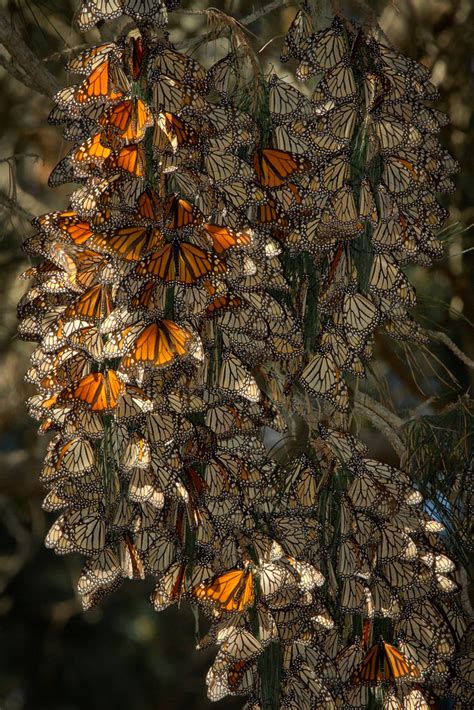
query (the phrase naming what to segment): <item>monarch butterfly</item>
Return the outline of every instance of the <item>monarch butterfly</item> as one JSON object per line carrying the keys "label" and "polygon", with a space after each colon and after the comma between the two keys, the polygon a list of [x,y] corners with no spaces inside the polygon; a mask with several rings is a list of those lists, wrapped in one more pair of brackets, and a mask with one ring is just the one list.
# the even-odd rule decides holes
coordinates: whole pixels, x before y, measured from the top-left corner
{"label": "monarch butterfly", "polygon": [[405,276],[401,270],[396,260],[389,254],[377,254],[374,258],[369,279],[369,285],[372,292],[390,296],[392,292],[401,293],[400,288],[405,287],[411,288]]}
{"label": "monarch butterfly", "polygon": [[186,564],[174,562],[164,571],[158,584],[150,596],[150,598],[156,611],[160,611],[181,598],[185,581]]}
{"label": "monarch butterfly", "polygon": [[215,183],[224,183],[238,178],[244,180],[251,180],[255,177],[251,166],[243,160],[234,155],[222,150],[210,152],[204,156],[204,161],[205,169]]}
{"label": "monarch butterfly", "polygon": [[221,365],[218,378],[218,387],[232,396],[239,395],[251,401],[256,402],[260,400],[260,391],[255,380],[237,357],[231,353],[226,353],[222,359]]}
{"label": "monarch butterfly", "polygon": [[346,383],[342,378],[340,370],[336,365],[332,356],[328,353],[317,353],[304,369],[300,378],[305,387],[317,396],[326,398],[342,411],[346,411],[349,405],[348,391]]}
{"label": "monarch butterfly", "polygon": [[128,89],[128,83],[126,78],[121,69],[107,58],[107,59],[97,66],[85,80],[75,90],[72,94],[67,90],[61,90],[54,98],[59,107],[67,109],[72,100],[79,106],[83,106],[101,99],[106,99],[109,101],[115,101],[120,100]]}
{"label": "monarch butterfly", "polygon": [[275,199],[268,197],[261,205],[257,205],[256,210],[257,214],[256,218],[259,224],[271,227],[278,233],[279,229],[285,230],[291,225],[288,218]]}
{"label": "monarch butterfly", "polygon": [[314,33],[314,27],[310,15],[303,10],[299,10],[295,16],[285,36],[283,47],[281,51],[280,58],[282,62],[288,61],[291,57],[300,58],[302,53],[301,46],[305,39]]}
{"label": "monarch butterfly", "polygon": [[127,36],[128,42],[125,46],[125,61],[126,61],[131,75],[135,81],[140,77],[143,63],[144,45],[142,38],[138,30],[135,32],[131,31]]}
{"label": "monarch butterfly", "polygon": [[364,651],[362,646],[360,637],[356,637],[351,645],[345,647],[336,655],[336,663],[340,677],[343,683],[346,683],[349,679],[357,666],[359,666],[364,656]]}
{"label": "monarch butterfly", "polygon": [[379,310],[371,299],[359,293],[346,293],[343,302],[343,323],[350,339],[350,334],[361,334],[368,336],[375,328],[379,322],[380,316]]}
{"label": "monarch butterfly", "polygon": [[65,310],[64,317],[69,318],[83,317],[95,321],[100,321],[111,313],[113,307],[112,294],[109,286],[97,285],[88,289]]}
{"label": "monarch butterfly", "polygon": [[151,71],[159,76],[160,74],[170,78],[177,82],[190,86],[197,91],[201,92],[205,92],[207,85],[206,71],[196,60],[186,55],[181,53],[162,43],[159,42],[154,45],[150,54],[149,63]]}
{"label": "monarch butterfly", "polygon": [[225,97],[235,88],[236,82],[235,58],[233,53],[230,53],[221,59],[212,65],[212,66],[207,72],[207,80],[209,89],[214,90]]}
{"label": "monarch butterfly", "polygon": [[91,368],[89,359],[85,357],[84,353],[79,352],[73,356],[65,363],[46,374],[38,372],[35,368],[30,368],[27,373],[27,380],[39,385],[40,389],[46,392],[57,392],[66,386],[70,381],[74,381],[89,373]]}
{"label": "monarch butterfly", "polygon": [[398,72],[402,75],[408,75],[411,79],[415,78],[420,82],[426,84],[430,84],[430,80],[431,74],[429,69],[410,58],[404,56],[397,51],[373,39],[371,47],[378,65]]}
{"label": "monarch butterfly", "polygon": [[385,524],[380,533],[381,538],[377,548],[377,558],[380,562],[384,563],[391,560],[399,558],[406,560],[414,560],[418,553],[417,547],[410,537],[402,532],[398,527],[389,524]]}
{"label": "monarch butterfly", "polygon": [[80,170],[77,161],[73,163],[73,154],[68,154],[54,167],[48,179],[48,185],[51,187],[56,187],[67,182],[79,182],[82,178],[87,177],[94,167],[92,160],[90,166],[84,166]]}
{"label": "monarch butterfly", "polygon": [[63,527],[65,537],[69,540],[72,550],[87,554],[93,554],[98,552],[104,548],[105,542],[105,521],[102,515],[100,506],[89,506],[78,510],[72,511],[68,511],[59,518],[57,523]]}
{"label": "monarch butterfly", "polygon": [[112,19],[121,15],[124,0],[84,0],[78,19],[79,28],[83,31],[90,29],[101,19]]}
{"label": "monarch butterfly", "polygon": [[139,22],[149,22],[151,21],[161,27],[166,26],[167,20],[167,8],[171,8],[176,4],[175,0],[84,0],[78,19],[79,28],[83,31],[90,29],[100,20],[112,19],[118,17],[123,14],[130,16]]}
{"label": "monarch butterfly", "polygon": [[251,419],[243,418],[244,411],[247,413],[247,410],[241,409],[229,404],[219,404],[209,407],[206,413],[205,420],[206,425],[218,436],[228,436],[239,432],[246,431],[253,432],[255,428],[255,424]]}
{"label": "monarch butterfly", "polygon": [[116,408],[119,399],[125,390],[125,386],[113,370],[107,370],[104,374],[100,372],[91,373],[61,392],[59,396],[59,401],[66,403],[73,401],[81,403],[86,406],[92,411],[97,412],[105,412]]}
{"label": "monarch butterfly", "polygon": [[121,457],[120,465],[123,470],[127,472],[135,467],[147,469],[149,467],[151,459],[151,452],[149,444],[147,440],[136,433],[128,442]]}
{"label": "monarch butterfly", "polygon": [[[185,589],[186,581],[186,565],[179,562],[174,562],[162,575],[158,584],[151,595],[151,600],[156,611],[160,611],[180,599]],[[198,564],[192,571],[191,583],[196,583],[207,576],[210,568]]]}
{"label": "monarch butterfly", "polygon": [[322,187],[329,192],[334,192],[344,187],[347,183],[350,172],[350,165],[346,154],[332,159],[327,163],[322,172],[321,179]]}
{"label": "monarch butterfly", "polygon": [[240,660],[249,660],[254,658],[262,652],[263,648],[262,644],[248,631],[242,628],[232,627],[230,631],[225,635],[225,639],[221,645],[219,655],[225,659]]}
{"label": "monarch butterfly", "polygon": [[418,678],[420,674],[416,667],[410,662],[406,660],[402,654],[393,646],[381,640],[370,648],[359,667],[352,673],[351,680],[351,684],[372,684],[384,681],[395,682],[407,678]]}
{"label": "monarch butterfly", "polygon": [[199,224],[203,221],[203,216],[201,212],[194,207],[191,203],[186,200],[181,198],[177,195],[172,195],[167,198],[163,208],[164,214],[165,229],[174,230],[182,229],[188,226],[193,226]]}
{"label": "monarch butterfly", "polygon": [[[103,276],[106,277],[107,273],[108,262],[107,257],[93,250],[84,248],[81,251],[72,249],[70,254],[66,254],[67,260],[63,267],[67,275],[72,287],[83,288],[88,288],[96,282],[97,276],[97,272],[101,271]],[[113,269],[107,274],[111,277]]]}
{"label": "monarch butterfly", "polygon": [[177,552],[176,544],[174,540],[163,535],[162,537],[153,537],[147,549],[146,565],[150,572],[155,574],[160,573],[167,569],[175,561]]}
{"label": "monarch butterfly", "polygon": [[451,572],[455,570],[455,563],[444,554],[436,554],[431,552],[427,552],[420,555],[419,558],[422,562],[425,565],[434,572],[444,574]]}
{"label": "monarch butterfly", "polygon": [[80,351],[67,345],[66,344],[53,352],[46,352],[42,346],[38,346],[32,354],[31,357],[31,361],[34,366],[34,369],[40,374],[46,374],[59,368],[60,368],[72,358],[76,357]]}
{"label": "monarch butterfly", "polygon": [[131,472],[128,485],[127,495],[130,501],[142,504],[147,503],[157,509],[162,509],[165,501],[164,491],[160,487],[152,471],[140,468],[134,468]]}
{"label": "monarch butterfly", "polygon": [[[374,225],[378,226],[378,213],[374,197],[369,180],[367,178],[363,178],[360,185],[360,200],[359,211],[360,217]],[[374,232],[378,231],[375,228]]]}
{"label": "monarch butterfly", "polygon": [[90,223],[80,218],[75,211],[65,211],[61,212],[51,213],[40,217],[35,220],[35,224],[48,233],[50,233],[56,229],[72,240],[76,245],[81,246],[87,242],[94,234],[94,230]]}
{"label": "monarch butterfly", "polygon": [[93,448],[90,442],[80,437],[75,437],[65,442],[60,439],[56,445],[52,457],[52,464],[56,472],[73,478],[82,476],[93,468],[95,463],[95,456]]}
{"label": "monarch butterfly", "polygon": [[227,694],[246,695],[254,688],[257,681],[257,665],[255,660],[239,660],[229,664],[218,657],[209,670],[206,679],[208,697],[213,702],[223,699]]}
{"label": "monarch butterfly", "polygon": [[355,103],[350,102],[330,111],[324,119],[316,120],[310,138],[310,149],[318,154],[333,154],[340,153],[347,150],[350,141],[353,135],[357,118],[357,112]]}
{"label": "monarch butterfly", "polygon": [[406,562],[402,560],[392,560],[386,564],[380,565],[379,570],[380,575],[392,588],[408,590],[423,581],[423,577],[415,561]]}
{"label": "monarch butterfly", "polygon": [[101,142],[102,135],[101,133],[97,133],[89,139],[73,152],[71,158],[74,163],[87,163],[87,167],[91,170],[95,163],[99,165],[113,153],[110,148],[104,146]]}
{"label": "monarch butterfly", "polygon": [[158,193],[147,187],[139,196],[137,200],[137,211],[140,216],[151,221],[158,222],[162,219],[163,211],[163,205]]}
{"label": "monarch butterfly", "polygon": [[[77,74],[88,74],[103,63],[106,57],[110,59],[119,60],[121,53],[121,48],[115,43],[103,43],[93,46],[82,52],[75,57],[69,60],[66,66],[67,71],[73,72]],[[109,53],[113,56],[108,57]]]}
{"label": "monarch butterfly", "polygon": [[128,99],[108,108],[99,119],[99,123],[103,126],[108,127],[106,131],[107,135],[111,134],[126,143],[136,143],[143,140],[147,128],[153,125],[154,120],[150,108],[139,98]]}
{"label": "monarch butterfly", "polygon": [[183,357],[188,353],[190,342],[193,336],[190,332],[183,329],[173,322],[168,320],[163,320],[158,323],[153,323],[145,327],[137,325],[126,328],[115,338],[111,338],[105,347],[104,352],[111,354],[119,353],[124,350],[130,351],[128,355],[122,359],[121,368],[126,369],[139,364],[146,364],[156,367],[162,367],[168,365],[178,357]]}
{"label": "monarch butterfly", "polygon": [[106,191],[112,189],[112,185],[120,178],[120,173],[106,178],[93,177],[88,180],[87,184],[73,193],[70,200],[72,208],[83,219],[97,219],[104,214],[101,203]]}
{"label": "monarch butterfly", "polygon": [[351,67],[341,62],[323,76],[324,77],[313,93],[312,102],[323,102],[330,98],[336,101],[343,101],[355,97],[357,93],[357,85],[355,81],[354,75]]}
{"label": "monarch butterfly", "polygon": [[281,125],[276,125],[273,132],[273,142],[276,148],[285,151],[297,154],[306,154],[312,151],[312,137],[308,130],[308,124],[303,120],[297,120],[286,122]]}
{"label": "monarch butterfly", "polygon": [[287,179],[295,173],[300,173],[309,170],[311,166],[309,161],[303,157],[289,153],[285,151],[274,149],[264,149],[254,155],[252,162],[261,185],[272,188],[277,187],[285,183]]}
{"label": "monarch butterfly", "polygon": [[136,272],[138,276],[151,276],[167,283],[180,283],[184,285],[194,285],[204,277],[217,273],[225,273],[226,269],[225,264],[221,261],[210,251],[206,251],[187,242],[172,242],[164,245],[137,265]]}
{"label": "monarch butterfly", "polygon": [[299,55],[300,63],[296,70],[296,75],[301,81],[305,81],[318,73],[324,73],[332,69],[343,61],[346,57],[348,53],[348,48],[344,36],[343,27],[338,17],[336,17],[328,28],[322,30],[303,39],[300,45],[300,53]]}
{"label": "monarch butterfly", "polygon": [[163,238],[161,233],[158,229],[139,226],[129,226],[117,230],[105,236],[97,235],[92,239],[91,245],[96,249],[128,261],[138,261],[144,256],[155,250],[162,244]]}
{"label": "monarch butterfly", "polygon": [[359,218],[355,203],[354,195],[351,187],[347,186],[340,189],[331,196],[330,204],[330,208],[323,211],[322,220],[322,226],[332,226],[334,218],[338,224],[339,228],[348,234],[355,234],[363,229],[363,225]]}
{"label": "monarch butterfly", "polygon": [[103,496],[103,491],[96,478],[94,482],[95,486],[90,488],[87,484],[87,476],[84,481],[79,482],[59,482],[51,487],[42,504],[42,507],[45,511],[50,512],[87,505],[100,502]]}
{"label": "monarch butterfly", "polygon": [[92,326],[87,326],[77,330],[68,336],[69,342],[74,346],[86,351],[92,359],[98,362],[102,361],[102,355],[103,345],[102,338],[98,329]]}
{"label": "monarch butterfly", "polygon": [[236,247],[248,246],[252,240],[251,232],[236,231],[220,225],[209,223],[204,223],[203,227],[205,231],[209,236],[211,238],[214,251],[219,255],[231,248]]}
{"label": "monarch butterfly", "polygon": [[186,432],[192,428],[189,426],[172,412],[164,412],[158,415],[152,413],[147,419],[147,436],[150,442],[162,445],[167,445],[173,441],[179,429]]}
{"label": "monarch butterfly", "polygon": [[314,115],[314,107],[309,100],[297,89],[290,84],[273,75],[269,82],[269,106],[272,119],[276,124],[283,123],[293,120],[300,120],[305,117],[309,117]]}
{"label": "monarch butterfly", "polygon": [[266,198],[265,193],[261,187],[256,184],[243,180],[235,180],[215,186],[216,191],[220,193],[224,202],[238,210],[247,211],[250,206],[258,204],[263,204]]}
{"label": "monarch butterfly", "polygon": [[74,550],[72,543],[65,533],[62,517],[60,517],[49,530],[45,539],[45,547],[52,549],[54,549],[57,554],[66,554]]}
{"label": "monarch butterfly", "polygon": [[396,117],[384,116],[383,119],[377,117],[373,122],[372,127],[381,152],[388,153],[397,148],[404,148],[405,146],[414,147],[418,146],[422,140],[422,134],[416,127],[409,124],[401,123]]}
{"label": "monarch butterfly", "polygon": [[145,175],[145,165],[146,167],[145,154],[143,148],[140,144],[131,144],[121,148],[121,149],[112,155],[109,161],[112,169],[116,167],[138,178],[143,178]]}
{"label": "monarch butterfly", "polygon": [[77,583],[77,588],[80,595],[92,594],[102,587],[108,587],[118,580],[122,575],[122,571],[118,557],[115,551],[110,547],[105,547],[99,554],[89,559],[84,567]]}
{"label": "monarch butterfly", "polygon": [[439,655],[450,656],[456,645],[456,641],[455,636],[451,634],[436,608],[428,602],[426,600],[419,614],[417,611],[410,612],[409,616],[399,621],[396,626],[396,633],[400,635],[403,640],[411,644],[413,643]]}
{"label": "monarch butterfly", "polygon": [[182,146],[196,146],[199,142],[199,137],[196,131],[187,123],[173,113],[165,112],[161,112],[156,119],[155,124],[155,129],[153,141],[154,146],[158,152],[164,152],[170,147],[175,152]]}
{"label": "monarch butterfly", "polygon": [[175,80],[161,74],[156,70],[150,73],[150,80],[153,85],[153,104],[155,109],[160,112],[165,111],[175,114],[180,114],[185,107],[192,106],[194,111],[205,111],[206,107],[206,102],[199,93],[193,89]]}

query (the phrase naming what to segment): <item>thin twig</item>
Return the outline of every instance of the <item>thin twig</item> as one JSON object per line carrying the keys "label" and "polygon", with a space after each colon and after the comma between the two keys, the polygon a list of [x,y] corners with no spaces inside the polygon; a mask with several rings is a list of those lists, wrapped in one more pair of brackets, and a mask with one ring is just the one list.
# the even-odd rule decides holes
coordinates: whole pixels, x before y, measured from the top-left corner
{"label": "thin twig", "polygon": [[387,439],[401,460],[405,460],[407,453],[406,448],[400,438],[393,429],[382,416],[380,416],[368,407],[357,401],[354,404],[354,408],[366,417]]}
{"label": "thin twig", "polygon": [[10,162],[25,158],[33,158],[36,160],[42,160],[41,156],[35,153],[16,153],[18,154],[11,155],[4,158],[0,158],[0,164],[5,162],[10,163]]}
{"label": "thin twig", "polygon": [[[240,25],[247,26],[259,20],[260,18],[277,9],[292,4],[293,0],[272,0],[270,3],[251,13],[242,19],[238,21]],[[191,48],[200,44],[206,41],[214,39],[214,33],[211,31],[203,35],[192,39],[177,43],[173,46],[178,49],[187,48]],[[188,10],[183,9],[174,11],[177,13],[192,15],[206,15],[209,10]]]}
{"label": "thin twig", "polygon": [[26,86],[30,86],[32,80],[20,70],[18,66],[10,59],[9,59],[2,54],[0,54],[0,66],[4,68],[11,76],[21,83],[25,84]]}
{"label": "thin twig", "polygon": [[60,88],[58,83],[52,74],[44,67],[39,59],[31,50],[20,35],[12,25],[11,20],[5,12],[0,10],[0,42],[9,53],[24,75],[27,75],[28,79],[21,79],[18,73],[14,77],[36,91],[47,96],[52,96]]}
{"label": "thin twig", "polygon": [[393,412],[379,402],[374,399],[367,394],[359,392],[355,393],[355,401],[373,412],[390,425],[393,430],[400,430],[404,425],[404,421]]}
{"label": "thin twig", "polygon": [[63,57],[75,52],[82,50],[89,45],[86,43],[82,43],[73,47],[69,47],[65,48],[46,57],[41,60],[44,63],[55,61],[63,58]]}
{"label": "thin twig", "polygon": [[465,354],[449,337],[446,333],[441,332],[437,331],[433,331],[427,330],[426,333],[434,340],[440,342],[450,349],[465,365],[471,369],[474,369],[474,361]]}
{"label": "thin twig", "polygon": [[0,207],[5,209],[16,214],[22,218],[30,221],[36,216],[29,212],[22,207],[13,199],[0,189]]}

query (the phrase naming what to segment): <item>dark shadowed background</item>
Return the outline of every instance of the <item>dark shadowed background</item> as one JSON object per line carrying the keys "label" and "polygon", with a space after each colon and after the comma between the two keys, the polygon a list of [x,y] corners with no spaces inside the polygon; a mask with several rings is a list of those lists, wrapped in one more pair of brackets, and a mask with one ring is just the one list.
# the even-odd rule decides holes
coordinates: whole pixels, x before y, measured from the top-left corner
{"label": "dark shadowed background", "polygon": [[[205,698],[205,676],[211,654],[195,651],[195,620],[189,608],[169,610],[157,616],[147,599],[153,582],[128,582],[98,610],[83,614],[74,589],[82,564],[78,557],[59,558],[42,547],[52,517],[41,510],[42,491],[37,480],[46,441],[36,435],[35,423],[27,417],[23,400],[34,392],[22,381],[33,345],[16,339],[16,304],[28,284],[17,277],[30,264],[20,250],[21,241],[31,233],[30,216],[66,207],[71,185],[56,191],[47,188],[47,176],[67,148],[57,127],[46,124],[52,101],[15,78],[7,51],[0,46],[1,127],[0,150],[0,242],[0,579],[0,710],[182,710],[203,710],[212,706]],[[414,267],[412,274],[419,296],[419,321],[430,330],[445,332],[469,358],[474,359],[473,322],[473,242],[468,229],[474,219],[473,56],[474,12],[470,0],[382,0],[370,2],[388,36],[405,53],[429,66],[443,95],[437,106],[451,116],[452,125],[444,131],[444,144],[460,162],[463,170],[456,177],[457,191],[444,200],[452,215],[445,231],[446,255],[429,270]],[[385,377],[395,409],[408,418],[423,400],[432,397],[428,411],[434,415],[447,409],[469,388],[469,369],[442,343],[425,359],[417,357],[425,376],[410,372],[403,349],[382,338],[377,339],[378,375]],[[73,16],[80,0],[0,0],[0,9],[62,86],[73,80],[62,68],[72,49],[100,40],[96,29],[82,38],[74,28]],[[288,4],[249,26],[249,40],[257,50],[267,45],[261,54],[263,61],[277,62],[282,36],[296,12],[296,4]],[[206,20],[202,15],[176,14],[171,23],[171,40],[182,43],[206,31]],[[393,461],[393,451],[369,422],[355,420],[374,455]],[[227,0],[213,4],[241,19],[265,2]],[[225,44],[198,49],[196,57],[209,64]],[[212,3],[184,0],[181,7],[201,9]],[[221,708],[238,708],[243,704],[239,699],[220,702]]]}

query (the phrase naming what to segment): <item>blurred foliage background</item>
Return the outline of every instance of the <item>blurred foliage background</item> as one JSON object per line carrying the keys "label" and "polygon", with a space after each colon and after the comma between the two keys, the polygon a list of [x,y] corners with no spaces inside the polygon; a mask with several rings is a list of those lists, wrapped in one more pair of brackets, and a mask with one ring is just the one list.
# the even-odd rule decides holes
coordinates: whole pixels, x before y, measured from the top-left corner
{"label": "blurred foliage background", "polygon": [[[16,339],[16,304],[27,285],[17,277],[29,265],[19,246],[32,231],[28,221],[34,215],[65,208],[72,186],[53,191],[46,186],[49,173],[67,149],[58,128],[47,125],[50,99],[25,83],[6,49],[0,45],[1,131],[0,146],[1,292],[0,337],[0,621],[3,632],[0,648],[0,710],[122,710],[203,710],[212,706],[205,698],[205,676],[210,654],[195,651],[195,620],[190,609],[155,614],[148,602],[150,583],[127,583],[98,609],[83,615],[73,587],[82,567],[78,558],[58,558],[42,547],[51,517],[41,510],[42,492],[37,480],[46,443],[36,435],[34,423],[26,416],[24,401],[32,392],[23,379],[32,345]],[[377,364],[367,387],[391,410],[396,412],[409,448],[407,461],[432,504],[453,520],[451,545],[465,556],[469,497],[465,492],[473,458],[472,407],[467,395],[472,375],[474,303],[471,225],[474,221],[474,62],[473,58],[474,9],[470,0],[371,0],[370,6],[390,40],[403,52],[429,66],[443,96],[436,106],[450,115],[451,124],[444,132],[444,144],[462,165],[456,178],[457,190],[445,202],[451,213],[445,231],[446,255],[429,270],[418,268],[412,276],[419,294],[418,321],[428,329],[446,334],[465,355],[460,358],[443,342],[416,353],[381,337],[376,344]],[[75,28],[74,15],[80,0],[0,0],[0,19],[12,26],[62,87],[72,80],[63,69],[72,50],[101,39],[96,29],[81,37]],[[274,11],[249,25],[249,41],[265,63],[277,63],[283,34],[296,13],[296,3],[282,2]],[[184,48],[191,38],[207,32],[204,14],[174,13],[170,26],[171,40]],[[354,425],[376,456],[389,461],[397,460],[389,441],[356,408]],[[266,3],[249,0],[221,0],[219,8],[240,20]],[[205,65],[225,52],[225,40],[191,49]],[[199,10],[211,6],[203,0],[183,0],[181,8]],[[240,699],[221,701],[220,708],[240,708]],[[340,6],[351,15],[352,6],[341,1]]]}

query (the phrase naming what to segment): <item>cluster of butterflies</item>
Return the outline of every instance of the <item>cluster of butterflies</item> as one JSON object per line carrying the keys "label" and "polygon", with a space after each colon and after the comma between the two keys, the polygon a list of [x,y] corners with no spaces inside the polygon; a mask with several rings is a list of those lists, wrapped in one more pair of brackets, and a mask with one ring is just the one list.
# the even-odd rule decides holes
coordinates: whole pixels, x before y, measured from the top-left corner
{"label": "cluster of butterflies", "polygon": [[[175,50],[161,29],[173,4],[162,0],[85,0],[78,18],[82,30],[125,13],[138,27],[123,38],[88,48],[67,65],[81,80],[57,94],[50,122],[64,125],[64,135],[74,146],[51,173],[50,184],[79,183],[67,209],[35,218],[35,234],[24,243],[25,253],[43,258],[22,275],[33,283],[19,304],[19,336],[37,342],[26,377],[39,391],[27,403],[43,434],[52,433],[40,479],[47,489],[44,510],[59,513],[45,542],[59,554],[79,552],[88,558],[77,585],[86,610],[128,579],[157,578],[151,601],[157,611],[186,599],[200,606],[213,622],[199,646],[218,645],[219,650],[207,678],[209,697],[215,701],[227,695],[247,695],[247,710],[265,706],[272,691],[283,708],[367,708],[372,694],[383,690],[383,708],[412,710],[432,707],[429,689],[441,696],[455,677],[461,704],[471,686],[462,646],[467,626],[455,595],[454,567],[438,539],[443,527],[424,512],[421,497],[403,472],[372,460],[359,440],[330,424],[333,411],[348,409],[349,393],[341,372],[363,375],[373,333],[380,324],[397,337],[420,336],[405,308],[414,304],[414,292],[400,268],[409,258],[424,261],[438,252],[433,232],[444,215],[431,196],[454,167],[433,136],[445,119],[422,103],[434,93],[424,71],[338,15],[326,29],[314,32],[307,12],[299,11],[287,35],[283,58],[298,58],[297,78],[321,76],[311,100],[276,76],[267,80],[268,118],[264,125],[237,105],[231,90],[232,56],[207,71],[194,59]],[[265,367],[270,361],[287,374],[286,392],[298,384],[329,403],[304,452],[284,465],[272,459],[271,432],[287,432],[286,412]],[[321,280],[316,307],[319,325],[309,359],[303,313],[294,303],[282,256],[304,253]],[[365,154],[360,176],[352,173],[356,150]]]}
{"label": "cluster of butterflies", "polygon": [[274,199],[288,217],[286,237],[289,249],[311,253],[321,269],[316,303],[309,306],[320,314],[318,348],[301,374],[301,382],[311,393],[328,400],[343,412],[350,404],[345,374],[363,376],[365,363],[370,359],[374,331],[380,326],[395,339],[424,341],[424,334],[407,310],[416,304],[415,292],[402,269],[409,262],[426,265],[443,250],[435,235],[447,215],[436,199],[436,193],[453,189],[449,175],[458,169],[457,163],[440,145],[436,135],[447,122],[446,116],[424,103],[438,96],[427,69],[377,40],[377,31],[349,23],[338,14],[326,28],[316,32],[309,8],[298,12],[286,36],[281,60],[296,59],[296,77],[302,82],[317,82],[309,99],[291,85],[275,76],[270,82],[269,98],[273,145],[313,164],[311,173],[295,176],[290,185],[277,187]]}

